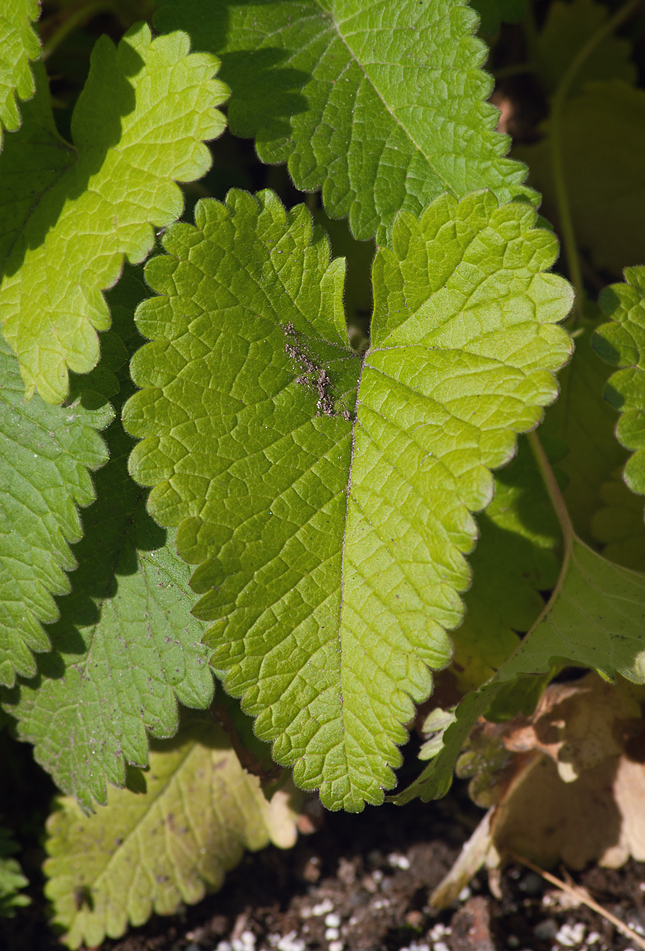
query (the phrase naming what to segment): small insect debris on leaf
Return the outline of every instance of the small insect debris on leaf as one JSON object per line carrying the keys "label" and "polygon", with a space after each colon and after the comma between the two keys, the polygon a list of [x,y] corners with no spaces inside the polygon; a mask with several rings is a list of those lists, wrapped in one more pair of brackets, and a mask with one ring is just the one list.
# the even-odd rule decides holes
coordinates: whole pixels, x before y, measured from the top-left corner
{"label": "small insect debris on leaf", "polygon": [[289,357],[301,366],[302,374],[295,379],[297,384],[311,387],[318,393],[317,408],[317,417],[323,416],[334,417],[342,416],[347,421],[351,421],[351,413],[347,410],[336,412],[332,395],[332,383],[326,370],[315,363],[300,343],[297,332],[292,323],[288,322],[283,328],[288,341],[285,345],[285,350]]}

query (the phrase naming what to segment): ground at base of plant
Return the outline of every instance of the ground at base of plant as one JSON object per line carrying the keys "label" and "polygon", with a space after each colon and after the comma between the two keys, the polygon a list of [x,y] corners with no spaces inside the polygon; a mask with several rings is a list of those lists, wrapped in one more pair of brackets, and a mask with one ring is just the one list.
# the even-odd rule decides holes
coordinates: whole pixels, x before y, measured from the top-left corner
{"label": "ground at base of plant", "polygon": [[[229,876],[221,892],[171,918],[156,917],[118,941],[105,941],[99,951],[409,951],[555,951],[568,948],[592,951],[623,951],[634,946],[607,921],[581,904],[572,907],[571,900],[528,869],[515,865],[508,866],[501,877],[501,900],[491,896],[486,875],[480,873],[463,893],[457,907],[438,914],[428,908],[428,895],[448,870],[481,814],[458,790],[439,803],[368,809],[359,816],[325,813],[319,829],[311,835],[301,835],[295,849],[283,851],[272,847],[246,858]],[[645,937],[645,863],[630,862],[619,870],[591,868],[574,877],[604,907]],[[36,902],[13,919],[0,922],[0,951],[54,951],[63,947],[48,932],[43,907]]]}

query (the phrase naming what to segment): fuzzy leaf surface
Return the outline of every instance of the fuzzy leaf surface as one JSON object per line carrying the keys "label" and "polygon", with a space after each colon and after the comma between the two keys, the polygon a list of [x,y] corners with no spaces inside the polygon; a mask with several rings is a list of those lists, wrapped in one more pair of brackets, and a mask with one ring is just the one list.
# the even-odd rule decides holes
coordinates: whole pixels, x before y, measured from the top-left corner
{"label": "fuzzy leaf surface", "polygon": [[183,903],[196,904],[208,890],[220,889],[226,872],[239,863],[245,849],[259,850],[271,842],[283,848],[295,844],[295,815],[286,793],[276,792],[270,804],[264,797],[258,779],[243,771],[221,728],[208,724],[188,728],[175,741],[157,742],[150,756],[150,769],[145,775],[146,792],[133,793],[129,790],[110,790],[107,806],[91,817],[84,816],[73,799],[61,798],[47,824],[46,894],[54,905],[55,923],[67,929],[63,941],[71,948],[100,945],[105,937],[119,938],[129,925],[143,925],[153,912],[164,915],[174,914]]}
{"label": "fuzzy leaf surface", "polygon": [[[64,792],[74,795],[84,809],[91,810],[93,801],[106,802],[106,784],[124,785],[127,763],[145,766],[148,760],[148,734],[162,738],[173,736],[178,726],[177,699],[189,707],[206,708],[213,696],[213,678],[208,666],[208,651],[201,643],[204,626],[189,615],[193,600],[189,588],[189,569],[175,553],[173,541],[145,512],[145,494],[127,474],[127,458],[133,444],[117,419],[104,434],[111,459],[95,476],[96,502],[83,512],[83,539],[72,551],[79,566],[71,576],[71,593],[58,600],[59,620],[47,629],[53,650],[38,659],[37,677],[4,694],[4,708],[16,718],[18,736],[35,744],[35,756]],[[128,273],[108,296],[114,317],[114,327],[104,338],[104,359],[112,352],[114,371],[127,378],[127,355],[136,333],[132,319],[133,309],[145,293],[141,278]],[[64,410],[45,406],[37,397],[26,405],[18,382],[19,400],[26,413],[39,403],[52,416],[60,417]],[[85,393],[98,371],[81,378]],[[57,432],[66,433],[64,420],[57,423]],[[126,394],[117,395],[117,406]]]}
{"label": "fuzzy leaf surface", "polygon": [[[61,403],[68,391],[68,369],[85,374],[95,366],[99,357],[98,331],[108,329],[111,317],[102,292],[118,281],[125,255],[132,264],[144,260],[154,244],[154,227],[165,226],[180,216],[184,203],[177,181],[189,181],[201,176],[210,167],[210,153],[202,141],[221,134],[225,122],[214,106],[226,99],[226,88],[213,77],[219,62],[208,54],[189,54],[189,39],[181,32],[152,40],[147,25],[130,29],[116,49],[107,37],[100,38],[93,52],[89,77],[73,114],[74,161],[70,164],[68,155],[56,156],[57,180],[44,171],[46,189],[26,207],[23,200],[14,206],[20,220],[6,222],[2,227],[15,238],[5,249],[4,276],[0,289],[0,322],[5,337],[18,355],[28,397],[37,389],[47,402]],[[18,133],[12,149],[0,157],[0,178],[24,175],[25,162],[47,167],[47,153],[36,159],[29,152],[36,144],[32,127]],[[48,143],[53,135],[51,128],[45,130]]]}
{"label": "fuzzy leaf surface", "polygon": [[594,348],[610,364],[621,368],[610,377],[605,388],[605,399],[621,414],[616,427],[616,435],[620,443],[633,452],[625,468],[624,476],[628,486],[635,492],[645,495],[645,267],[625,268],[625,283],[615,284],[602,291],[599,302],[605,316],[611,318],[611,322],[599,327],[594,339]]}
{"label": "fuzzy leaf surface", "polygon": [[645,683],[645,576],[609,562],[574,537],[571,552],[556,599],[492,680],[478,691],[468,694],[457,709],[455,722],[444,732],[442,749],[417,780],[394,801],[403,804],[419,796],[425,801],[445,795],[451,785],[455,764],[463,744],[479,716],[484,715],[501,687],[525,675],[537,675],[548,672],[554,662],[563,660],[569,664],[596,669],[610,679],[618,674],[635,683]]}
{"label": "fuzzy leaf surface", "polygon": [[37,20],[40,12],[39,0],[4,0],[0,17],[0,150],[2,146],[2,127],[8,131],[14,131],[20,127],[21,122],[17,99],[28,100],[34,93],[34,80],[29,63],[40,55],[40,44],[32,26],[33,21]]}
{"label": "fuzzy leaf surface", "polygon": [[[645,162],[641,159],[645,153],[645,90],[633,88],[624,81],[616,80],[587,84],[581,93],[568,101],[563,112],[561,147],[567,191],[578,244],[589,253],[595,266],[621,276],[624,265],[640,265],[645,258],[645,229],[641,226],[645,215]],[[529,182],[545,196],[541,212],[553,220],[557,220],[557,206],[550,160],[549,127],[546,123],[546,136],[539,144],[517,148],[513,154],[530,165]]]}
{"label": "fuzzy leaf surface", "polygon": [[419,218],[401,213],[393,230],[393,249],[379,249],[373,266],[374,304],[371,346],[362,356],[350,349],[342,306],[343,261],[329,262],[329,246],[302,205],[287,214],[274,195],[231,192],[226,206],[209,200],[197,205],[195,226],[175,225],[164,238],[168,255],[155,258],[146,269],[147,281],[162,295],[140,306],[137,325],[153,341],[135,355],[131,371],[142,390],[127,403],[123,419],[131,434],[144,438],[131,457],[131,470],[139,482],[153,486],[149,510],[161,524],[178,528],[177,551],[197,568],[190,584],[202,597],[194,613],[215,623],[208,637],[214,649],[213,665],[228,670],[226,687],[256,719],[257,736],[273,742],[276,761],[293,766],[296,783],[306,789],[320,788],[326,806],[354,810],[382,801],[384,787],[391,787],[414,701],[427,697],[431,687],[430,669],[445,667],[452,649],[446,631],[459,623],[469,572],[464,556],[474,545],[477,530],[470,512],[486,507],[492,495],[491,467],[503,465],[515,451],[515,433],[534,427],[557,391],[553,372],[569,356],[569,336],[554,325],[571,307],[571,289],[561,278],[541,271],[552,264],[558,249],[553,234],[534,228],[535,212],[526,202],[500,206],[491,192],[480,192],[459,201],[445,194]]}
{"label": "fuzzy leaf surface", "polygon": [[69,545],[81,539],[82,529],[77,506],[88,506],[96,496],[89,473],[107,462],[107,449],[99,433],[110,421],[114,414],[109,404],[95,410],[84,407],[80,397],[64,407],[51,407],[38,397],[26,403],[17,359],[4,340],[0,340],[0,683],[11,686],[17,675],[31,677],[37,672],[33,652],[49,651],[51,641],[41,624],[57,620],[58,610],[53,596],[70,590],[67,573],[77,566]]}
{"label": "fuzzy leaf surface", "polygon": [[460,0],[434,0],[433,4],[409,0],[385,3],[380,0],[257,0],[242,4],[225,0],[162,0],[155,22],[159,29],[186,29],[195,47],[215,53],[222,59],[222,77],[233,90],[228,117],[233,134],[255,138],[258,155],[266,164],[287,163],[296,187],[307,192],[321,189],[326,212],[332,217],[348,217],[354,237],[386,242],[396,214],[401,209],[418,213],[444,190],[458,196],[487,186],[503,201],[532,193],[523,184],[526,168],[504,157],[508,149],[508,138],[494,131],[499,117],[496,109],[484,101],[492,90],[492,80],[480,68],[488,55],[484,43],[473,36],[478,16]]}

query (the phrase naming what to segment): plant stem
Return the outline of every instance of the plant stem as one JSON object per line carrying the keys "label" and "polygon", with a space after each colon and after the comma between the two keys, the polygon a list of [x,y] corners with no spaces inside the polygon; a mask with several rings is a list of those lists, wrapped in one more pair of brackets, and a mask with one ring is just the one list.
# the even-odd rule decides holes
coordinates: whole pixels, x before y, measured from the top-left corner
{"label": "plant stem", "polygon": [[567,563],[573,546],[574,530],[565,502],[550,464],[538,437],[535,431],[528,433],[528,440],[552,504],[562,528],[564,545],[564,562]]}
{"label": "plant stem", "polygon": [[67,16],[63,20],[44,45],[42,51],[42,61],[47,60],[63,41],[77,28],[83,25],[99,13],[114,11],[114,5],[112,0],[95,0],[79,7]]}
{"label": "plant stem", "polygon": [[585,62],[603,40],[634,12],[642,0],[629,0],[591,36],[587,42],[582,46],[564,74],[553,97],[550,121],[550,151],[555,193],[562,238],[571,280],[576,294],[575,312],[580,316],[585,295],[580,263],[566,185],[564,166],[563,143],[564,108],[572,85],[578,73]]}

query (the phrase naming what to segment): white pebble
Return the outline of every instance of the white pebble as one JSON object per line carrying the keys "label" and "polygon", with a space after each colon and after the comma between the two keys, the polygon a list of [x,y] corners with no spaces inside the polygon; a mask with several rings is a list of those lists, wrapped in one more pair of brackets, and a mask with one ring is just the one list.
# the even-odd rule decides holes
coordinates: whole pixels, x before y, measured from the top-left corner
{"label": "white pebble", "polygon": [[384,874],[381,869],[377,869],[372,872],[372,878],[375,882],[379,883],[384,879]]}
{"label": "white pebble", "polygon": [[428,937],[434,942],[438,941],[445,936],[449,936],[451,932],[451,928],[440,922],[435,925],[432,928],[429,932]]}
{"label": "white pebble", "polygon": [[443,941],[439,941],[434,944],[434,951],[450,951],[449,947]]}
{"label": "white pebble", "polygon": [[297,931],[292,931],[278,941],[277,947],[279,951],[304,951],[305,947],[305,942],[301,939],[296,938]]}
{"label": "white pebble", "polygon": [[335,913],[331,913],[326,915],[325,920],[325,925],[330,928],[338,928],[341,923],[341,919],[339,915]]}
{"label": "white pebble", "polygon": [[242,943],[245,947],[254,947],[256,943],[256,937],[254,933],[248,930],[243,932],[240,936]]}
{"label": "white pebble", "polygon": [[583,923],[579,922],[572,925],[567,924],[563,924],[555,936],[555,940],[562,945],[569,947],[575,947],[583,942],[586,928]]}
{"label": "white pebble", "polygon": [[388,857],[388,861],[391,866],[406,870],[410,868],[410,863],[409,859],[405,856],[401,854],[397,853],[391,853]]}
{"label": "white pebble", "polygon": [[325,898],[323,901],[314,906],[311,910],[311,914],[314,916],[320,916],[324,915],[333,910],[333,904],[329,898]]}
{"label": "white pebble", "polygon": [[325,939],[328,941],[333,941],[339,938],[339,929],[332,927],[328,927],[325,932]]}
{"label": "white pebble", "polygon": [[471,897],[472,893],[470,888],[466,885],[459,893],[458,900],[464,902]]}
{"label": "white pebble", "polygon": [[215,951],[231,951],[231,945],[228,941],[222,940],[218,944]]}
{"label": "white pebble", "polygon": [[595,931],[589,933],[587,937],[586,942],[588,945],[596,943],[600,941],[601,937],[599,933]]}
{"label": "white pebble", "polygon": [[331,942],[328,947],[329,947],[329,951],[343,951],[344,946],[343,941],[337,940]]}

